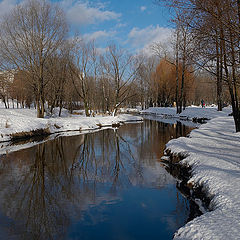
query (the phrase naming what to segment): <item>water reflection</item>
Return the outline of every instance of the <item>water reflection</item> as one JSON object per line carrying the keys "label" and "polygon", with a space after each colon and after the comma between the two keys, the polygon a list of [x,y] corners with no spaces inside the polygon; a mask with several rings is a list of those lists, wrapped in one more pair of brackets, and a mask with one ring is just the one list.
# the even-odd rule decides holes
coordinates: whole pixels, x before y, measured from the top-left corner
{"label": "water reflection", "polygon": [[62,137],[38,145],[31,148],[0,156],[0,232],[3,239],[97,239],[101,238],[108,239],[159,239],[159,237],[171,238],[174,231],[185,223],[188,213],[188,204],[175,188],[175,181],[161,165],[160,161],[166,142],[173,138],[187,134],[191,129],[180,124],[172,125],[156,121],[146,120],[141,124],[127,124],[116,130],[111,129],[84,135],[68,137]]}

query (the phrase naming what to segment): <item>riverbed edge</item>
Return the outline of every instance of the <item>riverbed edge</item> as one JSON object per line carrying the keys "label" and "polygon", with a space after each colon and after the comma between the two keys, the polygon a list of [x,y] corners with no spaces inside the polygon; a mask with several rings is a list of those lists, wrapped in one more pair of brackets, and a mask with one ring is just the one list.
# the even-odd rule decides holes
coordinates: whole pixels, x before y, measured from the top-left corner
{"label": "riverbed edge", "polygon": [[64,118],[42,119],[34,119],[32,126],[25,126],[20,130],[15,130],[14,125],[16,124],[12,123],[13,127],[10,129],[6,128],[3,130],[10,130],[5,133],[0,133],[0,143],[12,142],[21,140],[25,140],[30,139],[36,137],[49,136],[53,134],[65,133],[70,132],[78,132],[80,133],[89,131],[96,130],[107,127],[116,128],[123,124],[130,123],[134,123],[134,122],[138,123],[143,121],[143,117],[135,116],[128,114],[121,114],[115,117],[111,116],[107,117],[98,117],[80,118],[82,117],[76,118]]}
{"label": "riverbed edge", "polygon": [[[186,175],[185,184],[195,202],[197,202],[203,210],[203,214],[189,222],[176,231],[173,238],[178,240],[197,239],[222,239],[227,236],[230,239],[236,239],[237,236],[240,237],[239,226],[239,210],[240,202],[238,198],[240,192],[236,185],[237,181],[236,170],[240,166],[239,159],[239,146],[240,134],[235,132],[233,119],[230,117],[214,118],[207,123],[192,131],[189,137],[182,137],[171,140],[166,144],[165,153],[163,160],[168,162],[168,164],[182,169],[184,168],[188,170]],[[226,158],[224,153],[231,153],[231,158]]]}
{"label": "riverbed edge", "polygon": [[[189,217],[187,221],[188,222],[192,220],[196,217],[200,216],[206,212],[212,210],[209,206],[212,199],[208,194],[204,188],[205,187],[196,183],[189,182],[192,176],[192,172],[193,170],[191,166],[185,163],[180,162],[185,159],[188,155],[189,154],[183,153],[177,153],[177,154],[173,152],[169,149],[165,149],[163,159],[162,157],[162,162],[164,162],[166,171],[171,174],[177,181],[177,188],[189,201],[194,202],[197,207],[197,210],[195,207],[195,213],[191,212]],[[194,215],[194,217],[191,216]]]}

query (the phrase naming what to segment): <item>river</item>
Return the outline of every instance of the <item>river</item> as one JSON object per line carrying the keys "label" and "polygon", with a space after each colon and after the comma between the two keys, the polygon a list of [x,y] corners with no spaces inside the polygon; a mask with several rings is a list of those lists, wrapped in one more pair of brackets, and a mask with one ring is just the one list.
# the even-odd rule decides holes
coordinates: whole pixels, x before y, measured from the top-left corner
{"label": "river", "polygon": [[176,180],[165,169],[161,159],[165,145],[170,139],[186,135],[192,130],[194,126],[186,126],[180,123],[167,123],[147,118],[141,123],[126,124],[117,129],[107,129],[80,135],[60,137],[39,144],[29,148],[5,154],[0,156],[0,231],[1,239],[82,239],[104,239],[108,240],[129,239],[172,239],[174,232],[186,223],[190,214],[190,203],[182,195],[176,187]]}

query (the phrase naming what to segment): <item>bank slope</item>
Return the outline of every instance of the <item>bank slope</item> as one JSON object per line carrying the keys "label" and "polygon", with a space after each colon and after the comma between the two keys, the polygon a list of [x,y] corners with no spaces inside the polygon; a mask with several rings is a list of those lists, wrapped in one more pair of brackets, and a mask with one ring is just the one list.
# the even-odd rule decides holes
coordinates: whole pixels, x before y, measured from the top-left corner
{"label": "bank slope", "polygon": [[190,185],[197,186],[202,186],[207,195],[212,199],[209,206],[210,211],[205,213],[191,221],[177,231],[174,238],[179,240],[196,239],[212,239],[240,239],[240,133],[235,133],[233,117],[220,117],[214,119],[203,125],[198,129],[192,131],[189,138],[182,137],[177,139],[171,140],[167,145],[167,149],[176,154],[185,154],[188,156],[180,162],[191,166],[193,170],[191,179],[189,181]]}
{"label": "bank slope", "polygon": [[231,107],[227,107],[222,110],[224,111],[217,111],[217,107],[215,106],[209,106],[205,108],[204,108],[197,106],[189,106],[180,114],[176,114],[176,108],[174,107],[151,107],[145,110],[141,110],[141,114],[150,114],[162,117],[176,118],[189,120],[193,120],[194,118],[201,119],[212,119],[217,117],[226,116],[232,112],[232,111]]}
{"label": "bank slope", "polygon": [[141,121],[143,119],[141,117],[123,114],[115,117],[109,116],[83,117],[85,116],[67,114],[63,117],[45,118],[41,119],[36,117],[36,111],[33,109],[0,109],[0,142],[9,141],[15,136],[20,137],[26,135],[31,132],[42,134],[48,134],[69,131],[77,131],[92,130],[107,126],[117,125],[123,122],[137,121]]}

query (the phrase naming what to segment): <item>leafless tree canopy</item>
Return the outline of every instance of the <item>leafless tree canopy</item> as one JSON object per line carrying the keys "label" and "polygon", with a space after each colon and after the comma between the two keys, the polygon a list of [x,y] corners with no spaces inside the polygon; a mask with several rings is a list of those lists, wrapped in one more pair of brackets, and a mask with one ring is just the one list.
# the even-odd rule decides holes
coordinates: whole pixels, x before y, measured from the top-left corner
{"label": "leafless tree canopy", "polygon": [[0,39],[1,57],[5,65],[9,68],[13,68],[24,71],[30,75],[32,86],[38,108],[38,116],[43,118],[44,112],[44,89],[47,83],[45,68],[47,61],[57,52],[64,41],[67,33],[68,28],[63,11],[59,8],[50,4],[44,0],[30,0],[22,5],[18,5],[9,15],[5,16],[0,29]]}
{"label": "leafless tree canopy", "polygon": [[218,110],[221,111],[223,106],[224,88],[227,87],[230,98],[233,111],[233,116],[235,121],[236,131],[240,131],[239,90],[240,79],[239,81],[240,71],[239,66],[240,60],[239,55],[240,12],[240,0],[225,0],[221,1],[215,0],[157,0],[157,4],[164,4],[174,10],[174,21],[176,25],[176,29],[182,31],[184,29],[190,37],[190,46],[193,46],[194,51],[193,52],[186,48],[188,44],[178,45],[179,49],[186,49],[186,55],[179,61],[185,62],[186,58],[190,58],[196,69],[198,67],[202,70],[211,74],[215,79],[217,86],[217,96]]}
{"label": "leafless tree canopy", "polygon": [[127,50],[113,43],[106,47],[105,51],[99,51],[94,41],[88,42],[79,36],[73,37],[68,36],[69,29],[64,12],[58,5],[44,0],[28,0],[17,6],[1,20],[0,33],[0,97],[5,104],[6,109],[10,107],[10,99],[13,107],[36,107],[38,117],[53,113],[54,108],[59,108],[59,116],[63,108],[67,108],[72,114],[74,109],[84,109],[86,116],[90,116],[98,113],[115,115],[122,106],[129,107],[139,106],[143,109],[153,106],[176,106],[178,114],[189,104],[199,104],[203,97],[209,104],[217,103],[220,112],[224,102],[231,102],[233,107],[233,113],[238,132],[240,130],[239,99],[239,41],[240,3],[236,0],[225,0],[220,2],[216,0],[158,0],[154,2],[166,5],[173,10],[175,33],[171,40],[172,50],[169,52],[169,46],[156,42],[152,47],[152,57],[141,54],[135,55],[129,54]]}

